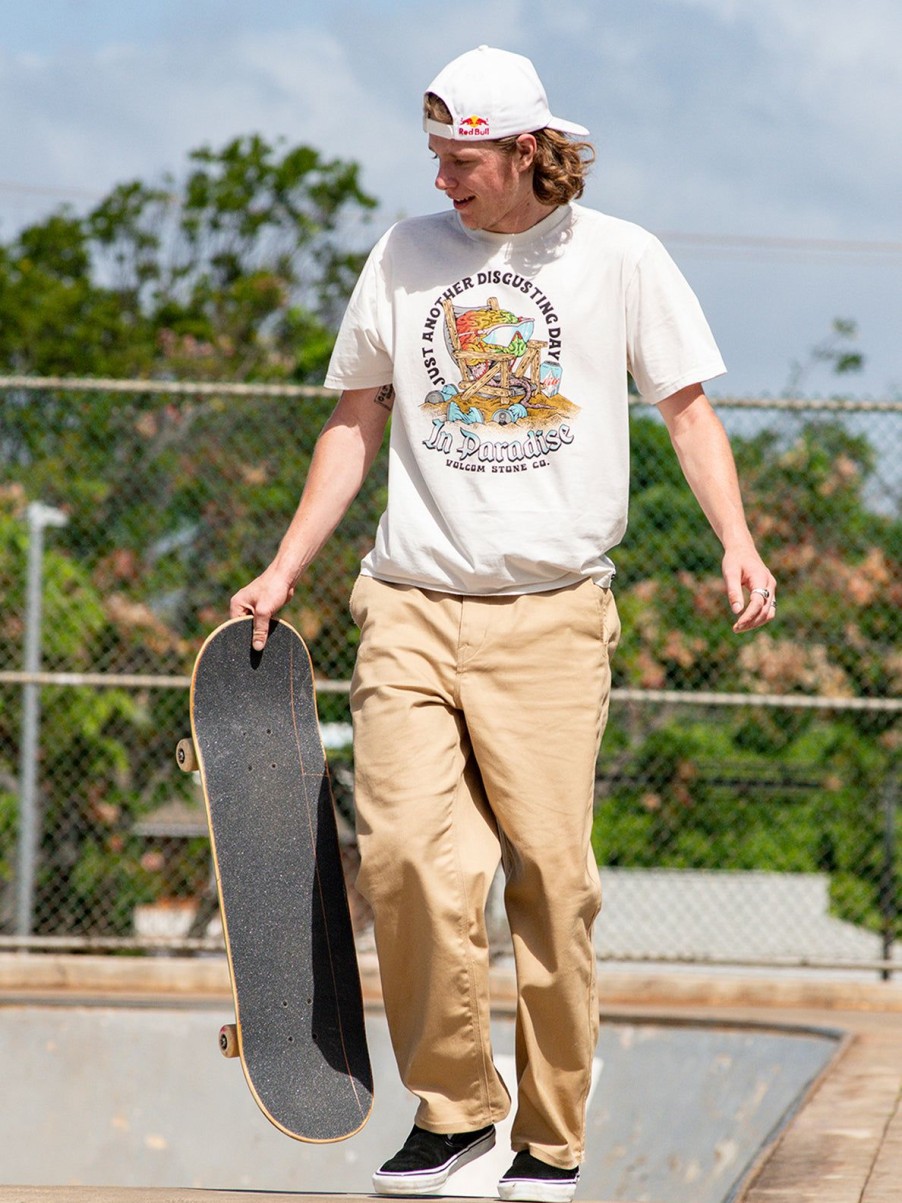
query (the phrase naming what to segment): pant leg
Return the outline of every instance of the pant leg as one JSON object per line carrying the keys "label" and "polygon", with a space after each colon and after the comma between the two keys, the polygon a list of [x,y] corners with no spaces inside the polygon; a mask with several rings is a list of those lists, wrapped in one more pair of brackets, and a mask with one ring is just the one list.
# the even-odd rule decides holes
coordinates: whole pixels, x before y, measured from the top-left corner
{"label": "pant leg", "polygon": [[592,929],[602,898],[591,842],[595,773],[599,744],[606,719],[610,685],[609,657],[620,633],[612,594],[588,582],[575,588],[508,599],[488,599],[467,642],[473,649],[462,674],[460,697],[489,800],[503,837],[507,881],[505,899],[512,932],[518,979],[517,1054],[518,1108],[513,1127],[513,1148],[526,1148],[552,1164],[568,1168],[584,1159],[585,1108],[598,1029],[598,1009]]}
{"label": "pant leg", "polygon": [[489,1025],[489,953],[484,914],[487,896],[500,855],[496,824],[488,807],[463,716],[456,703],[456,647],[460,621],[460,599],[389,585],[361,576],[352,597],[352,611],[362,633],[350,699],[355,729],[355,788],[361,869],[357,884],[372,907],[387,1020],[402,1082],[420,1099],[416,1122],[429,1130],[444,1132],[472,1130],[502,1119],[509,1111],[509,1095],[492,1062]]}

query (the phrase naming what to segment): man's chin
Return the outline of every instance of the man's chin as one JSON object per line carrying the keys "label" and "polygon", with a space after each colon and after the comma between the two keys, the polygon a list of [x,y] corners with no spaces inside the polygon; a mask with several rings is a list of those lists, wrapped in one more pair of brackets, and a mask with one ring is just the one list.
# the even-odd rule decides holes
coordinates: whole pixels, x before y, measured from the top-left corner
{"label": "man's chin", "polygon": [[467,211],[459,212],[459,217],[463,225],[470,229],[476,230],[484,228],[483,223],[479,220],[478,215]]}

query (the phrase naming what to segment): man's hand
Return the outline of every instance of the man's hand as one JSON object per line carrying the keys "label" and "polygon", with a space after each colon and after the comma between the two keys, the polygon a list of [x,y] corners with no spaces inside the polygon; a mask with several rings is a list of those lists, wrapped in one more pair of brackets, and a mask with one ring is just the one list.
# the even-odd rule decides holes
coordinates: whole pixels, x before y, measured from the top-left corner
{"label": "man's hand", "polygon": [[[733,626],[734,632],[740,633],[753,630],[773,620],[776,615],[776,581],[752,546],[743,552],[727,551],[723,557],[722,568],[728,598],[733,613],[738,616]],[[744,590],[748,591],[748,601]]]}
{"label": "man's hand", "polygon": [[230,603],[230,617],[237,618],[249,615],[253,617],[252,646],[257,651],[263,650],[267,641],[270,622],[274,616],[294,595],[295,583],[287,579],[272,565],[257,578],[234,595]]}

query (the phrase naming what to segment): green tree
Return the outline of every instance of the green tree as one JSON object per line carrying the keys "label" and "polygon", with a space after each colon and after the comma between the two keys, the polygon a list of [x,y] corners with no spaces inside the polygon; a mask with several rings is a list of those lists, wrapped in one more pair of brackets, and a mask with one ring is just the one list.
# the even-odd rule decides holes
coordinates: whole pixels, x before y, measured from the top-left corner
{"label": "green tree", "polygon": [[118,186],[85,217],[66,209],[26,229],[0,251],[0,363],[8,373],[259,380],[318,381],[329,353],[337,320],[362,262],[360,226],[376,203],[360,186],[356,163],[325,159],[312,147],[272,145],[256,134],[234,139],[219,150],[203,147],[191,153],[185,180],[166,179],[160,187],[135,180]]}
{"label": "green tree", "polygon": [[282,149],[253,134],[230,142],[218,151],[205,146],[191,153],[189,173],[181,186],[169,179],[164,188],[151,188],[137,181],[118,186],[85,222],[94,249],[101,251],[122,309],[139,319],[149,317],[156,339],[156,367],[193,377],[306,380],[321,374],[338,319],[363,259],[346,245],[349,234],[376,202],[360,188],[357,164],[324,158],[310,146]]}
{"label": "green tree", "polygon": [[[356,164],[324,159],[312,147],[276,148],[255,135],[193,152],[182,187],[124,183],[83,219],[59,214],[23,232],[0,256],[0,318],[8,309],[11,321],[0,324],[0,357],[16,372],[254,380],[321,380],[340,312],[359,270],[361,254],[347,249],[346,238],[375,203],[360,188]],[[151,394],[137,395],[127,404],[116,394],[51,391],[10,390],[0,413],[0,448],[7,477],[23,482],[29,495],[66,509],[71,519],[62,541],[99,580],[144,589],[158,610],[193,634],[211,596],[221,605],[228,575],[258,566],[271,545],[261,538],[262,513],[288,520],[306,473],[312,439],[331,408],[327,398],[299,409],[295,402],[248,400],[239,404],[219,397],[181,397],[162,404]]]}
{"label": "green tree", "polygon": [[0,248],[0,362],[8,373],[73,374],[145,374],[151,365],[153,341],[151,324],[145,315],[125,311],[114,292],[95,283],[92,270],[91,242],[85,221],[65,210],[21,232],[10,245]]}
{"label": "green tree", "polygon": [[834,376],[844,376],[861,371],[865,362],[864,354],[855,346],[859,334],[858,323],[851,319],[837,317],[832,322],[830,332],[810,350],[805,361],[793,361],[786,389],[787,395],[796,395],[817,368],[823,366]]}

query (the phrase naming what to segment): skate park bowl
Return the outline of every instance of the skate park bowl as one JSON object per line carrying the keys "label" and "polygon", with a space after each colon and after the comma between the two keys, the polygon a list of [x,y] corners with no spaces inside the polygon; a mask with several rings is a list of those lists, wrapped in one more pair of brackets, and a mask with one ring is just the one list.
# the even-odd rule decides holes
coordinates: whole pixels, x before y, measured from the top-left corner
{"label": "skate park bowl", "polygon": [[[377,1094],[370,1121],[358,1135],[336,1144],[302,1144],[274,1130],[254,1105],[237,1061],[224,1059],[217,1048],[218,1027],[233,1018],[228,996],[79,996],[62,992],[29,996],[6,992],[0,999],[0,1052],[7,1103],[0,1146],[0,1182],[9,1185],[204,1188],[213,1190],[372,1194],[371,1171],[402,1144],[412,1122],[413,1100],[398,1082],[384,1018],[377,1002],[368,1006],[367,1021]],[[827,1028],[608,1015],[603,1017],[588,1111],[588,1148],[577,1199],[673,1203],[730,1203],[762,1152],[793,1115],[840,1048],[842,1033]],[[508,1127],[503,1124],[494,1151],[456,1174],[446,1189],[455,1196],[496,1197],[496,1182],[510,1162]],[[496,1060],[509,1088],[513,1088],[514,1017],[503,1011],[492,1021]]]}

